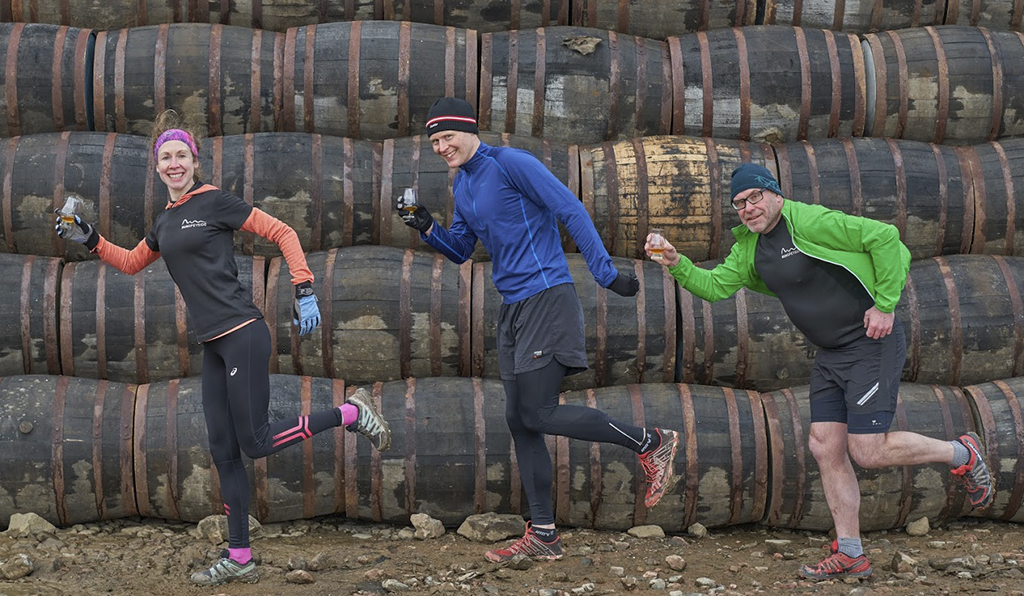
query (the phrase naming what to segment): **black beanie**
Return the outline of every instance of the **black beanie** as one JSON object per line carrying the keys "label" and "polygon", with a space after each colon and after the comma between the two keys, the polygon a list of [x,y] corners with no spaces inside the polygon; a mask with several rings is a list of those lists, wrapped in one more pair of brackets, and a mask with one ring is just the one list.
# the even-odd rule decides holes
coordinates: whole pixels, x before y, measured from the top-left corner
{"label": "black beanie", "polygon": [[426,129],[428,136],[441,131],[459,131],[477,134],[479,129],[472,106],[463,99],[448,97],[439,98],[430,108],[427,117]]}

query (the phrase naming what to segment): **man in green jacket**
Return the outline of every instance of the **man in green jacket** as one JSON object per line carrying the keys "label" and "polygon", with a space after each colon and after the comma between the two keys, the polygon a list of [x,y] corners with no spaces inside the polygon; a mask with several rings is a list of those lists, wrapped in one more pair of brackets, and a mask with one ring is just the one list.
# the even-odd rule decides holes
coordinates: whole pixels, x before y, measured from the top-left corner
{"label": "man in green jacket", "polygon": [[[812,579],[871,576],[871,568],[861,546],[859,521],[860,491],[851,458],[864,468],[949,462],[953,473],[964,478],[972,505],[981,509],[992,501],[993,489],[978,435],[970,432],[948,442],[909,432],[888,431],[896,410],[899,383],[906,356],[906,343],[902,325],[893,315],[909,271],[910,254],[891,225],[785,199],[773,174],[759,165],[744,163],[732,173],[731,201],[743,224],[732,230],[737,240],[724,262],[711,270],[700,269],[665,242],[661,261],[683,288],[710,302],[727,298],[743,287],[779,298],[790,320],[818,349],[810,381],[811,422],[808,445],[819,466],[820,476],[837,534],[829,555],[817,565],[801,567],[800,575]],[[652,255],[650,235],[644,248]]]}

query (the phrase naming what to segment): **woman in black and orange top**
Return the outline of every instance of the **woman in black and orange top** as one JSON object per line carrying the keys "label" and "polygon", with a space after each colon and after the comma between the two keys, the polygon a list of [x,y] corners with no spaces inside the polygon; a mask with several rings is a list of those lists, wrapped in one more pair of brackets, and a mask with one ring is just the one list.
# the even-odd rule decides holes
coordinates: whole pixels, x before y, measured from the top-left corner
{"label": "woman in black and orange top", "polygon": [[162,257],[183,298],[203,346],[202,397],[212,459],[217,467],[229,530],[229,547],[213,566],[190,576],[199,585],[216,585],[230,581],[255,582],[259,577],[250,553],[248,524],[249,488],[241,453],[253,459],[264,457],[328,429],[342,425],[367,436],[379,451],[391,445],[388,425],[373,407],[366,391],[361,388],[340,407],[310,415],[270,422],[269,417],[269,382],[270,334],[247,288],[240,282],[233,252],[233,235],[236,230],[248,231],[277,243],[289,267],[295,291],[294,320],[303,336],[319,325],[320,315],[312,287],[313,278],[294,229],[234,195],[199,181],[197,170],[198,148],[194,137],[181,126],[177,114],[169,111],[158,117],[153,147],[157,171],[168,190],[169,200],[144,239],[131,251],[115,245],[101,237],[93,226],[78,219],[70,227],[57,226],[59,236],[83,243],[104,261],[131,276]]}

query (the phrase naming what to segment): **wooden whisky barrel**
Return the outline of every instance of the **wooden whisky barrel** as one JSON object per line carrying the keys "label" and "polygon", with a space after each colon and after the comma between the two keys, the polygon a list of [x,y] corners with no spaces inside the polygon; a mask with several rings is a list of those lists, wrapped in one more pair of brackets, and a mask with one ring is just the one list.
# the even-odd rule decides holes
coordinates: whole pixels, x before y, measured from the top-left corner
{"label": "wooden whisky barrel", "polygon": [[0,86],[3,90],[0,101],[5,118],[0,118],[0,136],[5,137],[27,134],[73,130],[90,130],[93,125],[88,109],[89,78],[92,67],[95,37],[90,29],[42,24],[0,23]]}
{"label": "wooden whisky barrel", "polygon": [[1024,167],[1024,139],[1008,139],[956,149],[962,170],[969,171],[975,206],[973,221],[971,252],[1020,256],[1024,254]]}
{"label": "wooden whisky barrel", "polygon": [[202,118],[206,135],[238,134],[278,130],[282,96],[280,72],[284,47],[284,34],[231,26],[196,24],[164,24],[99,32],[97,36],[92,85],[95,130],[147,135],[151,132],[153,120],[167,108]]}
{"label": "wooden whisky barrel", "polygon": [[0,285],[0,364],[0,376],[28,374],[60,374],[60,363],[57,339],[58,330],[57,305],[61,260],[54,258],[0,254],[0,277],[9,281]]}
{"label": "wooden whisky barrel", "polygon": [[[1018,323],[1024,315],[1024,260],[1018,257],[978,255],[955,255],[912,262],[908,281],[894,313],[905,329],[907,356],[902,381],[956,386],[1019,375],[1024,368],[1021,346],[1024,341],[1024,328]],[[808,383],[816,349],[790,322],[779,300],[744,289],[732,297],[711,304],[680,290],[681,331],[678,352],[679,371],[676,380],[687,383],[723,385],[769,391]]]}
{"label": "wooden whisky barrel", "polygon": [[866,109],[865,66],[859,42],[855,36],[826,30],[779,26],[755,26],[721,29],[668,38],[672,67],[673,101],[672,133],[698,136],[774,143],[818,138],[860,136],[864,131]]}
{"label": "wooden whisky barrel", "polygon": [[[59,322],[62,372],[67,375],[143,383],[192,375],[201,373],[202,347],[198,342],[184,302],[163,261],[159,260],[134,276],[128,276],[100,260],[66,264],[61,273]],[[250,290],[257,308],[264,309],[265,263],[264,258],[238,256],[235,261],[239,278],[245,288]]]}
{"label": "wooden whisky barrel", "polygon": [[167,196],[151,163],[147,139],[138,136],[84,132],[65,132],[28,135],[7,139],[2,145],[3,156],[0,160],[0,178],[4,181],[0,194],[3,241],[0,246],[2,252],[63,257],[71,261],[95,258],[82,244],[62,241],[53,231],[55,217],[53,210],[62,207],[67,196],[76,196],[84,202],[79,214],[84,221],[92,223],[106,239],[126,248],[134,247],[147,233],[158,210],[163,208]]}
{"label": "wooden whisky barrel", "polygon": [[289,29],[286,35],[281,81],[283,86],[283,110],[280,130],[374,139],[404,137],[424,131],[428,108],[441,96],[456,96],[476,105],[477,73],[477,34],[475,30],[405,22],[356,21],[312,25]]}
{"label": "wooden whisky barrel", "polygon": [[729,229],[742,223],[729,202],[730,173],[742,162],[753,162],[777,172],[774,153],[768,145],[734,141],[672,136],[656,136],[580,147],[582,199],[611,256],[646,258],[643,245],[650,227],[662,227],[667,238],[680,253],[696,261],[724,257],[735,240]]}
{"label": "wooden whisky barrel", "polygon": [[[796,201],[823,205],[829,208],[891,224],[897,227],[902,242],[909,248],[914,259],[971,252],[980,241],[973,224],[979,210],[975,204],[975,174],[961,163],[958,152],[954,148],[915,141],[866,138],[840,140],[824,139],[774,145],[778,163],[780,185],[785,197]],[[993,240],[1001,240],[1006,230],[993,227],[985,232]]]}
{"label": "wooden whisky barrel", "polygon": [[591,143],[649,135],[671,133],[672,75],[667,43],[590,28],[568,27],[547,27],[537,29],[483,34],[481,38],[479,123],[482,130],[532,136],[567,143]]}
{"label": "wooden whisky barrel", "polygon": [[689,0],[650,0],[642,2],[622,2],[618,0],[577,0],[574,4],[572,14],[572,25],[610,30],[641,37],[663,40],[670,36],[695,31],[756,24],[757,19],[758,3],[752,0],[715,0],[711,1]]}
{"label": "wooden whisky barrel", "polygon": [[1024,34],[959,26],[944,26],[907,29],[865,35],[862,44],[868,71],[869,91],[866,136],[901,138],[938,143],[966,145],[997,139],[1024,135],[1024,120],[1016,116],[1024,110]]}
{"label": "wooden whisky barrel", "polygon": [[[981,510],[974,510],[970,515],[1009,521],[1024,522],[1024,510],[1021,506],[1024,498],[1024,417],[1022,413],[1024,382],[1021,378],[1009,378],[970,386],[963,388],[973,401],[979,435],[983,442],[985,460],[994,484],[995,493],[992,504]],[[1017,347],[1018,357],[1021,348]]]}
{"label": "wooden whisky barrel", "polygon": [[[761,395],[767,422],[772,461],[768,512],[763,524],[775,527],[826,532],[834,526],[817,465],[807,445],[810,425],[809,387],[801,386]],[[963,483],[950,473],[948,464],[936,464],[865,469],[855,466],[861,491],[860,522],[862,531],[898,528],[926,516],[933,524],[956,518],[971,509]],[[975,428],[969,402],[959,388],[907,383],[902,383],[899,390],[898,407],[890,431],[910,431],[941,440],[952,440]]]}
{"label": "wooden whisky barrel", "polygon": [[309,335],[300,339],[292,318],[294,293],[287,264],[280,256],[271,261],[267,280],[266,311],[272,344],[270,370],[275,373],[305,374],[344,379],[351,384],[393,380],[415,376],[465,376],[469,374],[469,341],[471,262],[458,266],[438,253],[373,246],[359,246],[308,254],[307,263],[315,277],[314,290],[320,302],[321,325]]}
{"label": "wooden whisky barrel", "polygon": [[844,31],[851,33],[862,33],[943,24],[948,0],[916,0],[909,2],[898,0],[880,0],[872,2],[837,2],[833,0],[803,0],[799,2],[789,2],[777,0],[765,0],[763,10],[763,25],[788,25]]}
{"label": "wooden whisky barrel", "polygon": [[944,25],[960,25],[979,26],[997,30],[1009,30],[1019,32],[1024,32],[1024,5],[1016,0],[945,0],[946,7]]}
{"label": "wooden whisky barrel", "polygon": [[[586,371],[566,378],[562,387],[573,390],[631,383],[668,383],[675,377],[676,303],[675,284],[665,268],[652,262],[613,258],[613,263],[620,272],[634,272],[640,283],[640,292],[634,297],[622,297],[597,285],[581,254],[566,254],[566,258],[583,311],[588,358],[591,368]],[[472,376],[499,378],[497,342],[497,322],[502,298],[491,281],[492,263],[474,263],[473,284],[472,339]]]}
{"label": "wooden whisky barrel", "polygon": [[0,490],[5,496],[0,502],[0,519],[8,520],[14,513],[35,513],[58,527],[137,515],[133,482],[132,425],[136,387],[132,385],[65,376],[27,375],[0,377],[0,467],[5,471],[0,478]]}

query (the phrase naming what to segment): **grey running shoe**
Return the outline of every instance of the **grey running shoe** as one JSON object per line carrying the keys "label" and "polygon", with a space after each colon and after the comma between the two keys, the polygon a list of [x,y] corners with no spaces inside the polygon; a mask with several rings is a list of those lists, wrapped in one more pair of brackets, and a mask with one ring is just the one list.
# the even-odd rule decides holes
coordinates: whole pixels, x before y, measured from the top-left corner
{"label": "grey running shoe", "polygon": [[370,394],[363,388],[359,388],[353,395],[346,400],[349,404],[356,406],[359,412],[357,420],[346,428],[351,431],[357,432],[368,438],[377,451],[386,451],[391,445],[391,432],[387,422],[373,406]]}
{"label": "grey running shoe", "polygon": [[227,552],[222,552],[222,557],[209,569],[192,573],[191,578],[192,583],[203,586],[214,586],[230,582],[256,583],[259,579],[255,561],[251,560],[244,565],[238,563],[225,556]]}
{"label": "grey running shoe", "polygon": [[524,536],[506,548],[501,548],[488,551],[485,556],[488,560],[498,563],[510,561],[517,555],[521,554],[540,561],[561,559],[563,555],[559,536],[551,543],[542,541],[533,531],[531,522],[527,522],[527,527]]}
{"label": "grey running shoe", "polygon": [[652,508],[659,502],[666,490],[670,489],[673,483],[673,464],[678,445],[678,432],[670,430],[656,429],[661,438],[661,443],[657,449],[640,455],[640,464],[645,473],[648,486],[644,503],[647,508]]}
{"label": "grey running shoe", "polygon": [[967,448],[970,454],[967,464],[955,468],[950,472],[963,478],[967,489],[969,500],[974,508],[984,508],[991,503],[994,491],[989,471],[982,455],[983,450],[979,436],[972,431],[958,437],[959,442]]}

